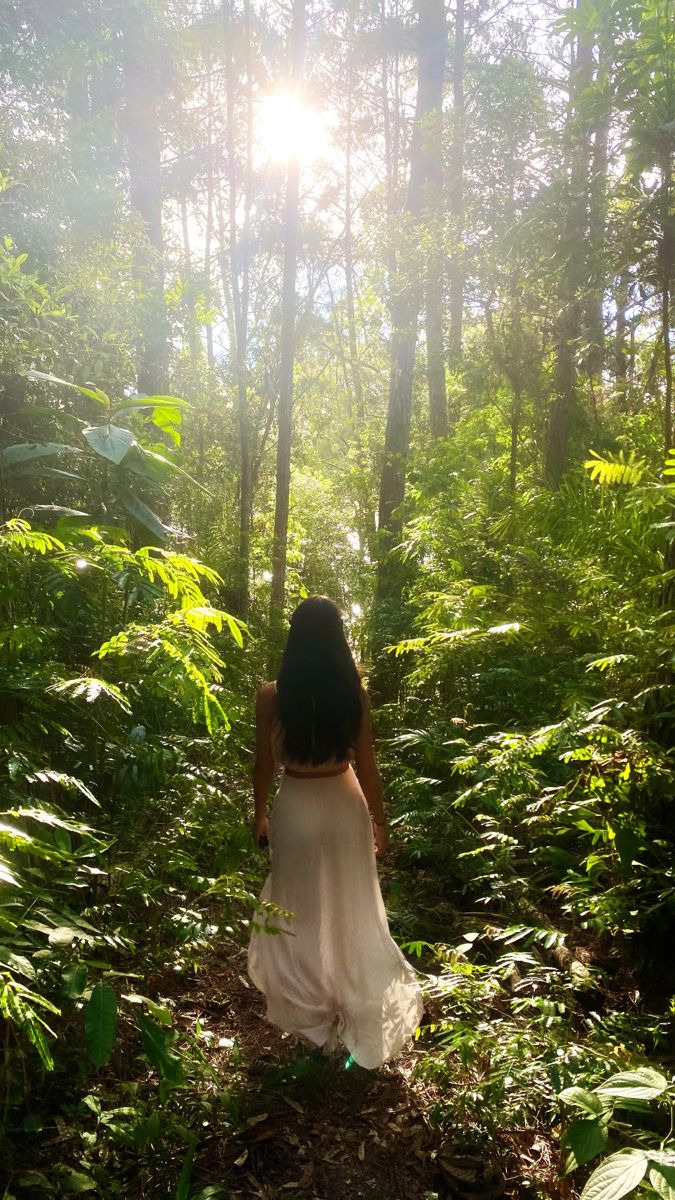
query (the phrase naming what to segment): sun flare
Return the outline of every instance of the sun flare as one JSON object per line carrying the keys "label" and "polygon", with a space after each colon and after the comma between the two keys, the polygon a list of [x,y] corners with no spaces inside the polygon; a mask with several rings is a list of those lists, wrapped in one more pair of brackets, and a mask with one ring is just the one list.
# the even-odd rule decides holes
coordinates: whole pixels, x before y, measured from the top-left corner
{"label": "sun flare", "polygon": [[302,103],[298,97],[289,92],[280,92],[267,96],[261,103],[259,109],[259,137],[261,149],[265,158],[278,162],[287,162],[295,157],[306,164],[319,158],[327,143],[327,132],[320,114]]}

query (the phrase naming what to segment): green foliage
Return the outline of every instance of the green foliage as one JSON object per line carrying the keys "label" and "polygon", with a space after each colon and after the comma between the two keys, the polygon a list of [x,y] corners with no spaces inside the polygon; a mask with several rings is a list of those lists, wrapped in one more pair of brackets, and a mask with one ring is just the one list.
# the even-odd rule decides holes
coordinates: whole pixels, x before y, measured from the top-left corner
{"label": "green foliage", "polygon": [[[672,1087],[651,1096],[669,1038],[673,914],[673,474],[667,353],[672,345],[674,48],[669,1],[582,3],[563,9],[489,3],[466,7],[464,64],[453,5],[448,11],[451,52],[437,156],[446,207],[420,225],[411,255],[399,221],[415,103],[415,6],[316,6],[307,68],[330,97],[327,160],[304,164],[286,604],[315,590],[342,603],[356,650],[377,677],[367,641],[386,647],[392,688],[374,696],[396,848],[382,879],[392,928],[428,972],[429,1014],[419,1062],[429,1122],[488,1158],[510,1152],[522,1191],[555,1196],[560,1103],[575,1111],[562,1139],[567,1168],[591,1172],[584,1198],[675,1194],[667,1128]],[[122,4],[113,16],[91,3],[45,23],[40,8],[9,0],[0,20],[3,236],[0,240],[0,1004],[7,1031],[0,1085],[13,1191],[25,1194],[173,1195],[189,1200],[205,1137],[222,1147],[242,1120],[234,1053],[222,1072],[201,1027],[176,1020],[173,996],[212,950],[237,955],[250,929],[243,912],[273,932],[279,909],[257,902],[260,874],[249,865],[250,697],[271,656],[266,634],[273,533],[283,235],[282,175],[258,143],[257,103],[278,73],[286,12],[230,5],[231,31],[197,7]],[[403,594],[384,606],[376,595],[379,488],[391,361],[392,297],[436,253],[443,264],[442,354],[451,432],[430,438],[425,364],[432,314],[427,304],[412,370],[411,447],[394,561]],[[567,402],[563,478],[555,492],[542,485],[557,399]],[[239,505],[247,476],[253,493],[250,526],[242,530]],[[134,129],[134,82],[148,101]],[[249,83],[254,154],[247,162]]]}
{"label": "green foliage", "polygon": [[104,983],[98,983],[92,990],[84,1012],[84,1023],[87,1052],[96,1069],[102,1067],[108,1059],[115,1043],[117,1016],[117,1005],[115,993],[111,987]]}
{"label": "green foliage", "polygon": [[645,471],[647,465],[644,459],[637,458],[635,451],[630,451],[627,455],[622,449],[616,456],[612,455],[602,456],[591,450],[592,457],[584,463],[584,467],[590,472],[591,479],[604,485],[629,484],[636,484],[640,482]]}
{"label": "green foliage", "polygon": [[[618,1136],[624,1141],[632,1135],[639,1145],[625,1146],[606,1157],[592,1172],[581,1193],[582,1200],[619,1200],[623,1196],[634,1193],[642,1182],[649,1183],[647,1193],[666,1197],[670,1195],[675,1176],[673,1172],[673,1141],[672,1134],[675,1097],[675,1084],[654,1068],[640,1067],[635,1070],[616,1073],[590,1091],[579,1088],[564,1089],[560,1094],[560,1100],[587,1113],[592,1112],[594,1117],[574,1121],[565,1131],[563,1142],[567,1149],[566,1173],[586,1164],[604,1150],[611,1135]],[[655,1120],[658,1125],[658,1114],[652,1110],[656,1100],[669,1117],[669,1132],[662,1137],[646,1123]],[[618,1121],[615,1115],[616,1108],[628,1110],[638,1123],[636,1128],[629,1130],[624,1120]]]}
{"label": "green foliage", "polygon": [[[196,883],[200,868],[190,860],[187,815],[180,792],[199,795],[178,748],[194,725],[204,747],[219,729],[230,729],[223,684],[226,659],[210,633],[239,650],[243,642],[241,624],[212,604],[202,589],[218,587],[218,575],[186,554],[147,547],[132,551],[112,528],[83,526],[61,518],[55,536],[15,517],[0,529],[0,569],[5,584],[0,608],[1,704],[0,767],[5,779],[0,827],[0,925],[1,1005],[10,1033],[3,1094],[20,1103],[22,1046],[32,1047],[45,1070],[55,1069],[55,1047],[79,1011],[77,1035],[95,1068],[104,1066],[117,1043],[117,997],[106,976],[113,969],[106,959],[130,952],[135,938],[123,916],[144,895],[144,904],[157,907],[166,883],[160,861],[169,851],[179,821],[187,854],[170,868],[205,892],[209,878]],[[189,955],[203,936],[196,914],[193,928],[183,927],[176,941]],[[139,861],[136,848],[144,839],[152,829],[154,848]],[[228,868],[228,857],[216,854],[211,877]],[[204,848],[210,843],[203,822],[194,828]],[[138,1022],[145,1039],[150,1038],[151,1027],[145,1017]],[[233,813],[224,819],[237,827],[240,818]],[[165,1068],[172,1060],[167,1050],[162,1060]]]}

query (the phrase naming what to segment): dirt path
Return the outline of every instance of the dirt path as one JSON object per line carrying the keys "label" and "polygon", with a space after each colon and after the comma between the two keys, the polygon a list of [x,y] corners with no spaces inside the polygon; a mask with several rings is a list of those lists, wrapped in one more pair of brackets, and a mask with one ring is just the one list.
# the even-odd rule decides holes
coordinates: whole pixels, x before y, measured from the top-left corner
{"label": "dirt path", "polygon": [[265,1021],[263,998],[245,977],[245,953],[232,946],[227,960],[212,959],[180,999],[178,1021],[194,1027],[196,1017],[211,1036],[211,1054],[226,1077],[228,1065],[243,1107],[237,1137],[208,1140],[195,1161],[193,1191],[218,1182],[233,1200],[313,1198],[317,1200],[356,1200],[375,1196],[379,1200],[430,1200],[439,1195],[436,1159],[437,1139],[423,1115],[421,1085],[410,1078],[419,1050],[413,1045],[408,1052],[375,1072],[354,1065],[345,1070],[346,1051],[334,1060],[314,1059],[293,1039],[281,1034]]}

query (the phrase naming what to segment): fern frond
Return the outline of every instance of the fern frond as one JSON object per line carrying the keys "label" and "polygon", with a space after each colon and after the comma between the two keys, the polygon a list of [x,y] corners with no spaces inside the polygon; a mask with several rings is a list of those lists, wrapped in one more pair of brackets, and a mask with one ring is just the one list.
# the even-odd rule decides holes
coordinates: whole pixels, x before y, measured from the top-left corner
{"label": "fern frond", "polygon": [[633,449],[627,454],[621,449],[617,455],[609,453],[604,457],[591,449],[591,457],[584,462],[584,466],[590,473],[591,479],[598,482],[603,486],[614,485],[635,485],[639,483],[647,468],[646,460],[636,457],[636,453]]}
{"label": "fern frond", "polygon": [[48,691],[61,695],[68,694],[74,699],[82,696],[88,703],[92,703],[102,696],[106,696],[113,700],[127,713],[131,713],[131,707],[119,687],[107,681],[87,675],[61,681],[51,686]]}

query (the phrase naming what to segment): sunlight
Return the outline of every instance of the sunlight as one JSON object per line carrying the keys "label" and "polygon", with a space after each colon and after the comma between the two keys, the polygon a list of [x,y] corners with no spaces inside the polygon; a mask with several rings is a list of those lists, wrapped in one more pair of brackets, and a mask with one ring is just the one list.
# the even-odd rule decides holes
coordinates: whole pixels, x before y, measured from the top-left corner
{"label": "sunlight", "polygon": [[314,162],[321,154],[326,141],[326,131],[324,122],[318,112],[304,105],[298,97],[289,92],[280,92],[263,98],[259,107],[259,138],[262,151],[265,157],[277,162],[287,162],[296,157],[303,163]]}

